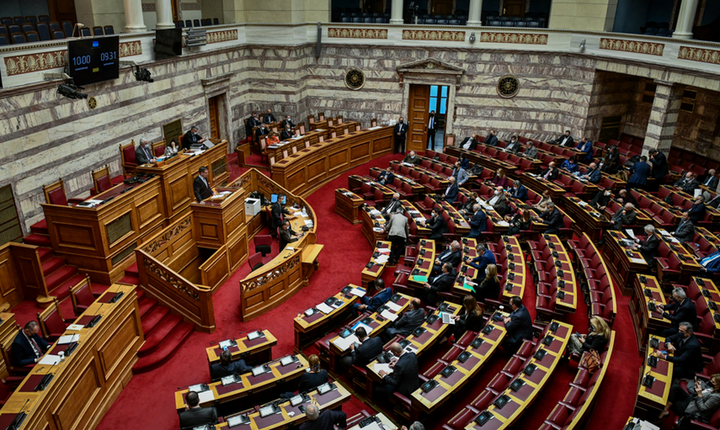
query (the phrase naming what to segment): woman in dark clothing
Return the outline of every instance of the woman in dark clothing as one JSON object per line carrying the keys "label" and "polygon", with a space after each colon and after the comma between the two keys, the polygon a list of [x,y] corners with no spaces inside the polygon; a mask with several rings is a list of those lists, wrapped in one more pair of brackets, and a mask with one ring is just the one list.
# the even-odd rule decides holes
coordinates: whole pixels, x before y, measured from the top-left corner
{"label": "woman in dark clothing", "polygon": [[579,335],[576,333],[572,334],[568,345],[568,349],[570,353],[582,354],[584,352],[588,352],[592,350],[598,351],[598,353],[602,353],[609,340],[611,332],[610,328],[604,320],[598,316],[594,316],[589,320],[593,330],[588,335]]}
{"label": "woman in dark clothing", "polygon": [[481,278],[482,274],[479,272],[474,282],[468,282],[466,283],[475,289],[473,295],[478,302],[484,303],[487,298],[497,300],[500,293],[499,279],[497,275],[497,266],[494,264],[487,264],[485,271],[485,278]]}
{"label": "woman in dark clothing", "polygon": [[313,354],[308,357],[309,370],[301,375],[299,383],[299,392],[301,393],[309,391],[329,381],[327,370],[320,369],[320,361],[317,355]]}
{"label": "woman in dark clothing", "polygon": [[520,209],[514,217],[506,216],[506,219],[509,223],[508,235],[512,235],[519,234],[520,231],[529,230],[531,226],[531,220],[529,211],[525,209]]}
{"label": "woman in dark clothing", "polygon": [[484,307],[478,304],[476,299],[470,295],[466,295],[463,300],[463,308],[460,315],[451,316],[456,322],[452,332],[455,339],[456,340],[460,339],[466,331],[471,331],[478,332],[484,327],[485,323],[483,316]]}
{"label": "woman in dark clothing", "polygon": [[694,419],[709,420],[720,405],[720,374],[713,374],[709,381],[700,380],[696,377],[694,381],[689,381],[687,385],[687,391],[683,389],[679,382],[672,385],[668,397],[668,402],[658,418],[661,419],[670,414],[670,409],[677,415],[681,417],[687,417]]}

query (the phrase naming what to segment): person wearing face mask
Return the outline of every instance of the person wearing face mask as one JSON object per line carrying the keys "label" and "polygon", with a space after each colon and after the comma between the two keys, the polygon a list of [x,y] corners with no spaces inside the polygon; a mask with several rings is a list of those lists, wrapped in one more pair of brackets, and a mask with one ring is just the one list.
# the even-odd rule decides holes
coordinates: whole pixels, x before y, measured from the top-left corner
{"label": "person wearing face mask", "polygon": [[[487,298],[494,300],[497,300],[500,294],[500,288],[499,279],[497,275],[497,266],[494,264],[488,264],[486,267],[484,272],[478,272],[478,275],[474,281],[467,281],[467,284],[475,289],[472,293],[473,297],[478,301],[476,302],[484,303]],[[481,278],[483,274],[485,278]]]}
{"label": "person wearing face mask", "polygon": [[286,115],[286,117],[281,124],[282,129],[283,128],[286,128],[288,124],[290,127],[291,128],[295,128],[296,124],[291,121],[291,117],[290,115]]}
{"label": "person wearing face mask", "polygon": [[432,278],[427,282],[423,283],[424,290],[419,290],[420,297],[426,305],[436,307],[439,292],[449,292],[452,288],[455,278],[452,274],[453,268],[452,264],[448,262],[442,265],[441,273],[439,275]]}
{"label": "person wearing face mask", "polygon": [[452,175],[456,180],[458,187],[462,187],[469,178],[469,177],[465,169],[460,165],[460,161],[456,161]]}
{"label": "person wearing face mask", "polygon": [[498,186],[495,190],[492,198],[487,203],[492,206],[499,215],[503,216],[509,212],[509,208],[507,202],[507,200],[502,187]]}
{"label": "person wearing face mask", "polygon": [[490,264],[496,264],[496,259],[494,253],[488,249],[484,243],[479,243],[477,246],[478,256],[471,260],[469,257],[465,256],[464,259],[465,263],[476,269],[478,272],[479,276],[485,272],[486,267]]}
{"label": "person wearing face mask", "polygon": [[474,212],[473,216],[469,223],[471,227],[471,230],[467,237],[472,238],[478,238],[482,232],[486,231],[487,223],[487,216],[484,212],[479,204],[475,204],[473,208]]}
{"label": "person wearing face mask", "polygon": [[673,379],[692,378],[696,375],[694,374],[703,372],[703,362],[701,348],[700,344],[693,332],[692,324],[688,322],[680,322],[678,333],[667,338],[665,344],[666,350],[674,355],[657,354],[659,357],[673,363]]}
{"label": "person wearing face mask", "polygon": [[431,228],[431,234],[426,238],[433,240],[443,240],[443,234],[449,231],[446,220],[444,218],[441,214],[439,208],[433,208],[431,218],[424,223],[426,227]]}
{"label": "person wearing face mask", "polygon": [[695,231],[695,227],[691,220],[690,220],[688,212],[682,212],[681,219],[675,232],[671,234],[681,243],[692,242],[694,237]]}
{"label": "person wearing face mask", "polygon": [[515,154],[519,151],[520,147],[520,143],[518,141],[516,136],[512,136],[510,142],[502,149],[506,152],[510,153]]}
{"label": "person wearing face mask", "polygon": [[288,123],[283,129],[279,138],[283,141],[290,139],[293,135],[292,130],[289,124]]}
{"label": "person wearing face mask", "polygon": [[468,196],[467,200],[463,205],[458,211],[463,217],[467,219],[467,217],[473,215],[475,212],[474,207],[477,202],[477,198],[478,196],[476,192],[471,192]]}
{"label": "person wearing face mask", "polygon": [[528,198],[527,188],[523,186],[520,180],[515,180],[512,187],[509,191],[511,197],[519,200],[525,202]]}
{"label": "person wearing face mask", "polygon": [[[681,287],[675,287],[672,292],[672,303],[667,305],[657,305],[658,310],[662,312],[663,316],[671,321],[672,327],[666,329],[661,333],[664,338],[678,333],[680,323],[684,321],[697,321],[697,309],[694,302],[688,298],[685,290]],[[695,324],[694,328],[698,328]]]}
{"label": "person wearing face mask", "polygon": [[604,211],[612,198],[612,193],[610,189],[600,190],[595,196],[589,203],[592,207],[600,211]]}
{"label": "person wearing face mask", "polygon": [[395,176],[390,166],[388,166],[385,170],[380,172],[379,177],[378,175],[377,180],[381,185],[392,184],[395,178]]}
{"label": "person wearing face mask", "polygon": [[399,193],[394,193],[390,201],[380,213],[384,216],[395,213],[398,209],[402,207]]}
{"label": "person wearing face mask", "polygon": [[522,155],[529,158],[533,159],[537,158],[538,150],[536,146],[535,148],[533,141],[529,140],[528,140],[526,144],[526,148]]}

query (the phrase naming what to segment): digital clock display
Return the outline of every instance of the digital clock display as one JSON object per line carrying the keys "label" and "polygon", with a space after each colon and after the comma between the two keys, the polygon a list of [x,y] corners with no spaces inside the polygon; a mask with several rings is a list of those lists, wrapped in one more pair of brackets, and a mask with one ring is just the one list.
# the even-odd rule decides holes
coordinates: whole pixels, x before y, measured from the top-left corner
{"label": "digital clock display", "polygon": [[75,85],[81,86],[102,81],[116,79],[119,77],[119,36],[106,36],[94,38],[85,38],[68,41],[68,52],[69,74],[74,80]]}

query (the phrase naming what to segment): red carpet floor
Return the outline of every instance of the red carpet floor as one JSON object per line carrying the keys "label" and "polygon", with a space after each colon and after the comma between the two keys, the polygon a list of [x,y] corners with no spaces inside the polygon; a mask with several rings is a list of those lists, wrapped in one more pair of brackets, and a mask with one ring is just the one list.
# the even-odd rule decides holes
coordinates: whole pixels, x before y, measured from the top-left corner
{"label": "red carpet floor", "polygon": [[[334,189],[347,186],[348,174],[365,174],[370,166],[387,166],[389,161],[399,157],[387,156],[354,169],[327,184],[307,199],[316,212],[318,229],[317,242],[326,246],[319,257],[320,270],[314,274],[308,287],[274,310],[248,323],[240,323],[238,282],[250,271],[245,263],[216,293],[214,299],[217,330],[212,334],[194,332],[183,346],[166,364],[155,370],[134,376],[107,413],[97,428],[104,430],[126,430],[129,424],[135,429],[177,429],[177,415],[174,408],[174,391],[178,388],[209,380],[205,348],[216,342],[258,329],[269,329],[279,340],[273,352],[274,359],[292,353],[294,339],[293,319],[299,312],[320,302],[348,283],[361,283],[361,268],[366,264],[370,256],[371,247],[360,231],[360,225],[352,225],[334,213]],[[634,336],[627,308],[627,299],[619,296],[618,314],[615,326],[617,333],[616,349],[589,429],[621,428],[632,412],[640,362],[634,342]],[[575,367],[562,365],[557,371],[552,383],[528,410],[515,427],[519,429],[538,429],[557,401],[563,397],[575,373]],[[506,364],[509,355],[496,355],[476,379],[471,382],[449,406],[425,420],[427,429],[437,429],[479,393],[490,379]],[[587,319],[585,306],[580,304],[578,311],[567,319],[579,332],[587,332]],[[372,410],[354,397],[343,409],[351,416],[363,409]],[[434,359],[448,349],[448,345],[440,345],[422,360],[423,369],[429,367]],[[524,300],[534,316],[535,288],[531,281],[526,287]],[[231,172],[234,177],[244,170],[232,163]],[[385,280],[391,282],[393,270],[387,270]]]}

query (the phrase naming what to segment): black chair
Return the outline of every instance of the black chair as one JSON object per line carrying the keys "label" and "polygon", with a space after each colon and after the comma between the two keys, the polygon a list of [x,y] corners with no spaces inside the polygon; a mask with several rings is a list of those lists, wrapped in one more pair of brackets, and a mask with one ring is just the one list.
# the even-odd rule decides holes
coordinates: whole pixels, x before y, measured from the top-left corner
{"label": "black chair", "polygon": [[458,19],[450,19],[452,20],[448,20],[448,24],[451,25],[460,25],[460,22],[462,22]]}
{"label": "black chair", "polygon": [[31,31],[35,31],[35,27],[32,24],[26,23],[22,25],[22,31],[23,33],[27,33]]}
{"label": "black chair", "polygon": [[54,40],[65,39],[65,35],[64,35],[63,31],[59,30],[53,30],[52,33],[52,37]]}
{"label": "black chair", "polygon": [[25,19],[26,22],[31,24],[35,26],[38,22],[38,20],[37,16],[26,16]]}
{"label": "black chair", "polygon": [[190,28],[193,27],[192,20],[188,19],[189,20],[185,20],[185,23],[186,27]]}
{"label": "black chair", "polygon": [[180,20],[181,21],[176,21],[175,24],[176,28],[182,28],[186,27],[184,25],[184,21]]}
{"label": "black chair", "polygon": [[537,21],[532,21],[527,23],[528,25],[528,27],[537,28],[541,27],[540,26],[540,23]]}
{"label": "black chair", "polygon": [[645,30],[644,34],[649,35],[656,35],[658,31],[658,29],[653,27],[647,27],[649,28],[645,28]]}
{"label": "black chair", "polygon": [[2,24],[0,24],[0,34],[7,36],[9,36],[9,33],[6,25]]}
{"label": "black chair", "polygon": [[55,21],[53,21],[48,24],[48,25],[51,32],[57,30],[61,30],[61,27],[59,23]]}
{"label": "black chair", "polygon": [[498,20],[503,22],[506,21],[510,21],[510,17],[504,16],[502,16],[498,18]]}
{"label": "black chair", "polygon": [[213,25],[219,25],[220,23],[219,24],[219,19],[217,18],[213,18]]}
{"label": "black chair", "polygon": [[22,33],[22,31],[19,25],[14,24],[7,26],[8,32],[11,35],[15,33]]}
{"label": "black chair", "polygon": [[9,45],[9,41],[7,36],[3,34],[0,34],[0,46],[2,46]]}
{"label": "black chair", "polygon": [[43,22],[47,24],[49,24],[50,20],[50,17],[47,15],[41,15],[38,17],[39,21],[39,22]]}
{"label": "black chair", "polygon": [[362,23],[363,19],[364,18],[358,17],[353,17],[353,23]]}
{"label": "black chair", "polygon": [[382,17],[382,14],[380,13],[373,13],[372,16],[373,18],[377,18]]}
{"label": "black chair", "polygon": [[28,31],[30,32],[26,32],[25,35],[27,42],[39,42],[40,40],[40,38],[37,32],[35,31]]}
{"label": "black chair", "polygon": [[495,21],[490,21],[487,26],[496,27],[502,26],[502,22],[497,20]]}
{"label": "black chair", "polygon": [[518,21],[520,22],[515,22],[515,26],[518,27],[527,27],[527,23],[524,21]]}
{"label": "black chair", "polygon": [[80,29],[81,35],[84,37],[91,37],[91,32],[89,28],[84,27]]}
{"label": "black chair", "polygon": [[467,18],[463,18],[465,17],[459,19],[460,23],[459,25],[464,26],[467,24]]}
{"label": "black chair", "polygon": [[369,17],[364,17],[363,20],[364,23],[373,23],[375,22],[375,18]]}
{"label": "black chair", "polygon": [[387,23],[386,19],[382,17],[376,17],[375,19],[374,17],[375,23],[379,23],[379,24],[383,23]]}
{"label": "black chair", "polygon": [[442,15],[434,15],[432,18],[436,20],[440,19],[444,19],[444,16]]}
{"label": "black chair", "polygon": [[515,22],[511,21],[505,21],[501,24],[505,27],[513,27],[515,26]]}
{"label": "black chair", "polygon": [[529,15],[525,17],[524,20],[525,21],[527,22],[535,20],[534,19],[534,17]]}
{"label": "black chair", "polygon": [[496,15],[488,15],[486,19],[486,21],[497,21],[499,17]]}
{"label": "black chair", "polygon": [[511,21],[518,22],[518,21],[522,21],[522,18],[517,16],[513,16],[515,17],[511,17]]}
{"label": "black chair", "polygon": [[27,43],[26,36],[22,33],[13,33],[11,35],[13,43],[14,44],[20,44]]}
{"label": "black chair", "polygon": [[668,37],[672,35],[672,32],[668,29],[670,28],[659,28],[657,34],[655,35],[659,36]]}
{"label": "black chair", "polygon": [[354,13],[352,13],[349,15],[353,18],[358,17],[361,15],[358,13],[353,12]]}
{"label": "black chair", "polygon": [[438,25],[446,25],[448,24],[448,20],[446,19],[438,19],[437,22]]}
{"label": "black chair", "polygon": [[194,19],[193,22],[193,27],[198,27],[202,26],[200,24],[200,20],[198,19]]}
{"label": "black chair", "polygon": [[108,26],[104,26],[104,31],[105,35],[114,35],[114,27],[111,25],[106,25]]}
{"label": "black chair", "polygon": [[444,18],[449,21],[449,20],[454,19],[455,19],[455,16],[453,15],[446,15]]}
{"label": "black chair", "polygon": [[49,28],[47,23],[43,22],[38,22],[37,25],[37,31],[40,38],[40,40],[44,41],[47,40],[51,40],[51,37]]}
{"label": "black chair", "polygon": [[433,18],[428,14],[424,14],[420,17],[423,19],[428,19]]}
{"label": "black chair", "polygon": [[427,19],[425,19],[425,24],[436,24],[436,20],[431,18]]}
{"label": "black chair", "polygon": [[361,17],[364,18],[372,17],[372,13],[366,12],[365,12],[361,14]]}
{"label": "black chair", "polygon": [[99,26],[94,26],[93,29],[93,35],[95,36],[104,35],[103,27]]}
{"label": "black chair", "polygon": [[342,17],[341,22],[346,23],[350,23],[352,22],[352,18],[350,17]]}
{"label": "black chair", "polygon": [[345,17],[347,17],[350,15],[346,12],[342,12],[341,14],[340,12],[340,16],[341,18]]}
{"label": "black chair", "polygon": [[17,16],[13,18],[14,23],[19,26],[20,26],[25,23],[25,17],[21,16]]}
{"label": "black chair", "polygon": [[66,36],[67,37],[71,37],[73,36],[74,24],[70,21],[64,20],[66,21],[62,21],[62,28]]}

